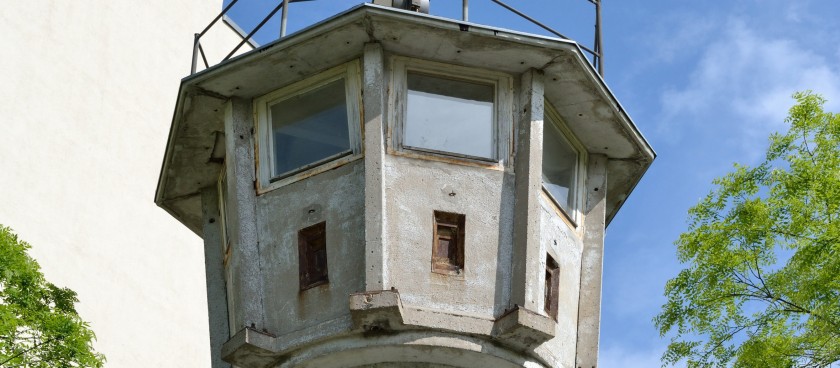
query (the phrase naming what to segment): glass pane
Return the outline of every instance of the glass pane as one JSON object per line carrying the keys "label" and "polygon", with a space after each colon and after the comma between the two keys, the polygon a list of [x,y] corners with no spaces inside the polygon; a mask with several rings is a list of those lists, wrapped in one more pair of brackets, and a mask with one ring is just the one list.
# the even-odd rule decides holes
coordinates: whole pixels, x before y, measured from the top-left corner
{"label": "glass pane", "polygon": [[344,79],[340,79],[308,92],[288,98],[271,106],[272,133],[274,141],[274,162],[273,175],[277,176],[317,162],[338,154],[350,151],[349,132]]}
{"label": "glass pane", "polygon": [[404,137],[404,145],[417,148],[421,148],[485,158],[494,158],[493,132],[495,91],[492,85],[482,84],[448,79],[413,73],[408,73],[407,110]]}
{"label": "glass pane", "polygon": [[562,209],[571,215],[574,206],[576,176],[577,171],[578,153],[565,138],[557,127],[549,121],[546,121],[544,132],[543,153],[543,165],[542,169],[544,185],[558,203]]}

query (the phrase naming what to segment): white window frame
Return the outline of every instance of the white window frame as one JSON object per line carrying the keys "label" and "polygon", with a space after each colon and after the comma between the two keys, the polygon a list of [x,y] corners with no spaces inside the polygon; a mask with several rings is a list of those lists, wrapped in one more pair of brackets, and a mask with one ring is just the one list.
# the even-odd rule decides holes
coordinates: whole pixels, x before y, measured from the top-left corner
{"label": "white window frame", "polygon": [[[503,73],[400,56],[392,56],[391,61],[392,69],[390,101],[390,114],[391,146],[388,153],[437,161],[501,169],[511,158],[512,148],[512,107],[513,101],[512,76]],[[411,146],[403,144],[407,112],[408,75],[409,71],[434,77],[490,85],[494,86],[493,147],[493,157],[485,158],[451,152]]]}
{"label": "white window frame", "polygon": [[[254,99],[255,127],[257,137],[256,142],[258,181],[258,194],[266,192],[331,169],[361,158],[363,153],[361,132],[362,112],[361,108],[362,98],[361,94],[360,65],[358,59],[332,68]],[[290,97],[311,91],[342,78],[345,80],[345,89],[347,109],[350,154],[344,153],[313,162],[291,171],[286,176],[274,176],[272,170],[274,161],[271,116],[271,106]]]}
{"label": "white window frame", "polygon": [[544,130],[556,128],[572,149],[576,150],[578,154],[578,158],[577,167],[575,171],[575,189],[573,194],[574,202],[571,206],[571,214],[562,208],[559,201],[550,193],[545,184],[541,179],[541,185],[543,193],[552,203],[554,206],[570,223],[574,228],[578,228],[581,223],[582,213],[582,206],[584,203],[584,189],[586,177],[586,170],[588,159],[588,153],[581,142],[572,133],[554,107],[545,100],[544,107]]}

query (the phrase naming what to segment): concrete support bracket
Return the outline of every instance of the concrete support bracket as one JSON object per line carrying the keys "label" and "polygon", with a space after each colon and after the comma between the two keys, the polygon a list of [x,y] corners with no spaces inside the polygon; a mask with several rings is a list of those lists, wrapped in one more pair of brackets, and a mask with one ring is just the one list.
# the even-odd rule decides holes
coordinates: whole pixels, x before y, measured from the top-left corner
{"label": "concrete support bracket", "polygon": [[350,294],[349,307],[353,321],[354,329],[361,330],[366,333],[386,332],[391,330],[404,328],[404,313],[399,293],[395,290],[383,290]]}
{"label": "concrete support bracket", "polygon": [[259,368],[272,367],[278,362],[280,357],[273,349],[276,344],[276,337],[266,333],[260,332],[252,328],[244,328],[238,332],[222,346],[222,359],[227,362],[239,367],[248,368]]}
{"label": "concrete support bracket", "polygon": [[493,329],[493,336],[498,339],[515,346],[522,348],[531,348],[541,344],[549,340],[555,336],[555,323],[552,319],[548,317],[527,309],[517,307],[500,316],[495,322]]}

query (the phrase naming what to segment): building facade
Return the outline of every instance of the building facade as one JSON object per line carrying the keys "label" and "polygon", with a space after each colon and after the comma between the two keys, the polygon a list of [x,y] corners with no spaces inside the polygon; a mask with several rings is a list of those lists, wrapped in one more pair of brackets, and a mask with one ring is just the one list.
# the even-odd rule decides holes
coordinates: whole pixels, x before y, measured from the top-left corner
{"label": "building facade", "polygon": [[[192,34],[201,29],[221,10],[221,0],[83,1],[4,1],[0,15],[0,42],[3,46],[0,103],[3,132],[0,136],[0,221],[32,245],[31,254],[40,264],[47,280],[78,292],[78,312],[97,335],[96,349],[106,355],[109,367],[199,367],[210,366],[201,240],[154,205],[152,200],[166,138],[179,79],[189,72]],[[220,24],[204,37],[209,60],[222,60],[216,52],[232,48],[241,38],[229,25]]]}

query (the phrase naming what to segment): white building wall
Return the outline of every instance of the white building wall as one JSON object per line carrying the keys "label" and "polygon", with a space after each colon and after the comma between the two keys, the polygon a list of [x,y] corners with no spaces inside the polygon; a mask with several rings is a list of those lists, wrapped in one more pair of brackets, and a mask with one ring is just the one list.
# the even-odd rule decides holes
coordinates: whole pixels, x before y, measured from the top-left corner
{"label": "white building wall", "polygon": [[[0,223],[9,226],[33,246],[31,253],[41,265],[48,280],[79,293],[78,311],[97,334],[96,349],[107,356],[109,367],[209,367],[208,329],[203,264],[203,247],[198,237],[152,203],[180,79],[189,73],[193,33],[201,31],[221,9],[220,0],[72,1],[5,1],[0,12],[0,126]],[[240,39],[221,22],[203,41],[210,60],[220,60]]]}

